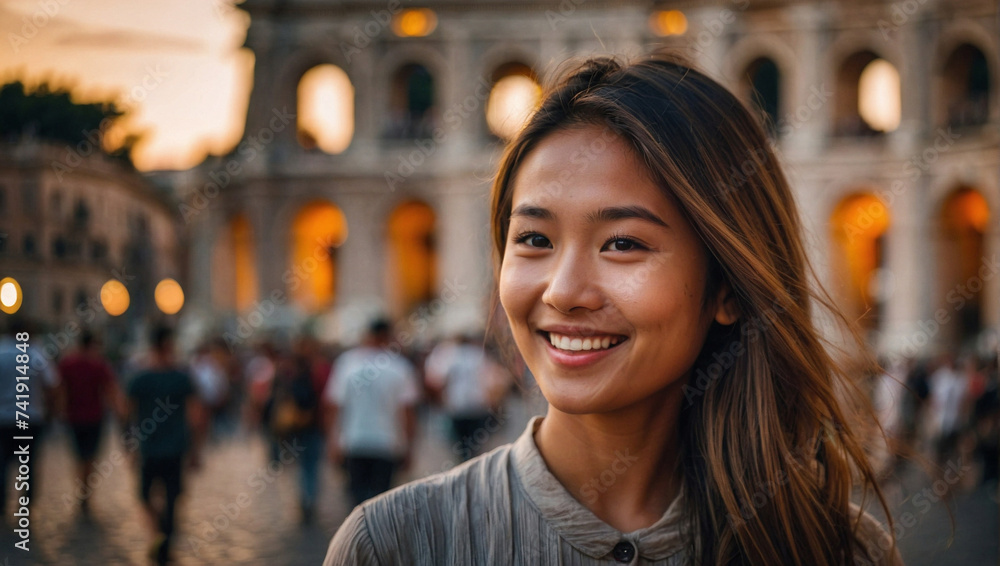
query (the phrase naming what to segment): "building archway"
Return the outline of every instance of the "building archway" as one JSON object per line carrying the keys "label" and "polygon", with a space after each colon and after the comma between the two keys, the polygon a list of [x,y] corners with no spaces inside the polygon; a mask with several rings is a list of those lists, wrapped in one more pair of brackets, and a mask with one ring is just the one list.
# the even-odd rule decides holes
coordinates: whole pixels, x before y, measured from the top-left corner
{"label": "building archway", "polygon": [[321,312],[332,305],[336,295],[336,264],[337,248],[346,240],[348,233],[346,217],[338,207],[326,201],[314,201],[302,206],[293,219],[290,231],[291,263],[283,278],[294,304],[306,312],[313,314]]}
{"label": "building archway", "polygon": [[900,78],[895,66],[871,51],[866,50],[854,53],[845,59],[838,68],[836,76],[834,116],[834,130],[837,135],[848,136],[861,136],[878,135],[898,129],[901,117],[901,101]]}
{"label": "building archway", "polygon": [[397,206],[390,214],[387,221],[387,264],[386,269],[387,287],[390,291],[390,305],[393,312],[403,316],[419,304],[428,302],[434,297],[437,284],[437,250],[435,234],[436,215],[430,206],[420,201],[410,201]]}
{"label": "building archway", "polygon": [[436,112],[437,96],[435,79],[429,68],[417,63],[407,63],[396,70],[391,79],[389,105],[385,135],[389,139],[423,139],[432,137],[436,121]]}
{"label": "building archway", "polygon": [[339,67],[329,64],[322,64],[313,67],[304,73],[299,81],[297,89],[297,137],[300,145],[306,149],[318,149],[326,153],[335,154],[343,152],[351,143],[354,132],[354,88],[347,74]]}
{"label": "building archway", "polygon": [[774,137],[777,133],[777,126],[781,109],[781,72],[775,61],[767,57],[759,57],[751,62],[745,69],[741,76],[741,80],[746,94],[746,100],[752,101],[762,116],[767,131]]}
{"label": "building archway", "polygon": [[985,54],[977,47],[969,43],[964,43],[953,50],[946,59],[942,72],[942,103],[945,122],[948,126],[961,127],[985,124],[989,118],[990,95],[992,86],[988,63]]}
{"label": "building archway", "polygon": [[434,297],[437,286],[437,243],[435,239],[436,215],[431,207],[421,201],[410,201],[397,206],[390,214],[386,224],[388,248],[386,273],[390,304],[394,313],[404,315],[421,303],[429,302]]}
{"label": "building archway", "polygon": [[492,134],[503,140],[509,140],[517,135],[540,104],[542,91],[534,71],[527,65],[517,62],[509,62],[496,67],[491,76],[491,88],[486,107],[486,124]]}
{"label": "building archway", "polygon": [[890,225],[890,212],[883,202],[871,193],[857,193],[842,199],[833,212],[830,219],[831,238],[833,243],[832,266],[842,310],[849,319],[858,323],[866,332],[879,329],[886,294],[885,247],[885,236]]}
{"label": "building archway", "polygon": [[256,252],[253,227],[245,214],[238,214],[229,220],[218,237],[213,250],[212,273],[212,304],[217,308],[234,312],[244,312],[250,309],[258,298],[258,286]]}
{"label": "building archway", "polygon": [[990,213],[987,201],[979,191],[972,187],[962,186],[954,190],[943,200],[939,215],[939,258],[937,271],[939,279],[937,298],[940,307],[952,314],[953,322],[947,326],[944,336],[946,344],[953,347],[961,346],[978,335],[983,325],[983,290],[986,283],[979,275],[986,254],[985,235],[989,227]]}

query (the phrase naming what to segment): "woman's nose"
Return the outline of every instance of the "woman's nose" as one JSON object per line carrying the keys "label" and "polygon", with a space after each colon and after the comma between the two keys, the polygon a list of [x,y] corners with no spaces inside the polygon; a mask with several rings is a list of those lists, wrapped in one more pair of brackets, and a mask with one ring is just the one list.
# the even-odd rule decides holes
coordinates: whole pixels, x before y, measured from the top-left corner
{"label": "woman's nose", "polygon": [[544,303],[563,313],[569,314],[573,309],[580,308],[590,311],[601,309],[605,301],[604,295],[599,286],[599,276],[594,259],[583,252],[571,249],[563,249],[553,261],[547,279],[547,285],[542,297]]}

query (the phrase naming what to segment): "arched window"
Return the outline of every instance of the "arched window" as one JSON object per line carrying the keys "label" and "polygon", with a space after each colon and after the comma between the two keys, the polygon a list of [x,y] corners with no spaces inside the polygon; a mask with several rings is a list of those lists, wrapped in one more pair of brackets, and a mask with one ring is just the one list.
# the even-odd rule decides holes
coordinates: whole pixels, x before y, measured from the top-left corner
{"label": "arched window", "polygon": [[775,62],[769,58],[763,57],[755,60],[748,65],[744,74],[745,87],[748,91],[751,99],[762,114],[768,131],[771,135],[775,135],[779,116],[781,99],[780,95],[781,81],[781,73]]}
{"label": "arched window", "polygon": [[960,187],[950,194],[943,203],[940,214],[940,227],[941,231],[938,274],[941,279],[937,295],[940,307],[955,313],[956,323],[949,325],[953,330],[946,331],[946,339],[950,338],[953,346],[958,346],[977,336],[982,328],[982,293],[984,285],[980,272],[985,256],[984,235],[989,225],[990,213],[986,200],[979,191],[968,187]]}
{"label": "arched window", "polygon": [[395,208],[388,218],[388,263],[386,271],[393,309],[398,315],[403,315],[419,304],[430,301],[435,293],[437,274],[437,258],[435,236],[435,213],[431,207],[421,202],[407,202]]}
{"label": "arched window", "polygon": [[318,313],[331,306],[335,297],[336,287],[336,250],[346,240],[348,233],[346,218],[342,211],[333,204],[323,201],[317,201],[305,205],[294,218],[291,229],[291,265],[286,278],[294,303],[309,313]]}
{"label": "arched window", "polygon": [[899,127],[901,116],[900,79],[898,72],[892,64],[869,51],[854,53],[842,63],[837,74],[836,94],[834,118],[834,129],[837,134],[853,136],[879,134],[892,131]]}
{"label": "arched window", "polygon": [[346,73],[340,67],[324,64],[312,68],[303,74],[297,89],[298,110],[297,117],[298,139],[301,146],[307,149],[317,148],[326,153],[335,154],[343,152],[350,144],[354,131],[354,88]]}
{"label": "arched window", "polygon": [[400,139],[420,139],[432,137],[435,121],[436,87],[434,78],[426,67],[411,62],[399,68],[392,77],[390,97],[390,105],[386,130],[386,137]]}
{"label": "arched window", "polygon": [[987,61],[983,52],[971,44],[963,44],[954,50],[946,60],[943,70],[943,90],[944,114],[948,125],[958,127],[982,124],[988,122],[991,82]]}
{"label": "arched window", "polygon": [[887,283],[884,269],[884,237],[890,224],[890,214],[883,202],[869,192],[850,196],[841,201],[832,214],[830,222],[834,251],[832,264],[834,272],[839,276],[836,287],[839,291],[843,310],[851,319],[859,322],[864,329],[873,330],[879,327],[882,304],[886,294],[885,287]]}
{"label": "arched window", "polygon": [[486,108],[486,121],[491,132],[501,139],[509,140],[518,134],[541,103],[541,88],[532,69],[526,65],[519,63],[507,63],[497,68],[492,75],[492,86]]}

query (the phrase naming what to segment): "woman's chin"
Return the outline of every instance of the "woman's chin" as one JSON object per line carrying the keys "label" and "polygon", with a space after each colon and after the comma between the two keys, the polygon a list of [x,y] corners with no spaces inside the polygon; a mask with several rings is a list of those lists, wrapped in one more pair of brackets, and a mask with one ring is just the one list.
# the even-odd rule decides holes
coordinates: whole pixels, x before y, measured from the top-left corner
{"label": "woman's chin", "polygon": [[543,396],[551,407],[563,413],[576,415],[606,412],[615,409],[615,403],[607,391],[602,391],[598,388],[578,383],[562,383],[539,380],[539,386]]}

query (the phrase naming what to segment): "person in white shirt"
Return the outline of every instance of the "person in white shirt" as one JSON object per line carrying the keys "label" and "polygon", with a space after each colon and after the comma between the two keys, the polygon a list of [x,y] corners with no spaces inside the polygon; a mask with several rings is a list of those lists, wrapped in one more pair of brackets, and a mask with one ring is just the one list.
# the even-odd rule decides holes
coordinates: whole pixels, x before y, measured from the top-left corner
{"label": "person in white shirt", "polygon": [[425,375],[428,388],[442,403],[451,420],[455,444],[454,449],[465,461],[482,453],[484,446],[483,438],[488,432],[496,430],[496,422],[487,429],[487,422],[491,417],[491,411],[500,401],[508,383],[506,371],[488,356],[481,341],[477,341],[468,335],[462,335],[454,342],[443,342],[433,349],[425,362]]}
{"label": "person in white shirt", "polygon": [[930,380],[931,386],[930,396],[935,417],[934,421],[937,444],[937,454],[939,461],[943,462],[951,456],[957,445],[959,435],[964,424],[963,403],[966,395],[968,379],[964,372],[957,368],[953,357],[949,355],[945,359],[941,366],[933,373]]}
{"label": "person in white shirt", "polygon": [[343,353],[336,361],[324,393],[330,456],[333,462],[344,467],[348,475],[348,489],[355,505],[390,489],[394,472],[407,469],[416,429],[415,405],[420,398],[413,365],[397,351],[388,349],[392,328],[388,321],[380,319],[373,322],[362,345]]}

